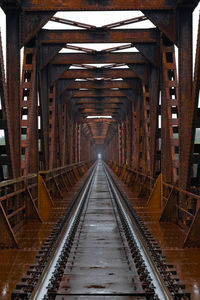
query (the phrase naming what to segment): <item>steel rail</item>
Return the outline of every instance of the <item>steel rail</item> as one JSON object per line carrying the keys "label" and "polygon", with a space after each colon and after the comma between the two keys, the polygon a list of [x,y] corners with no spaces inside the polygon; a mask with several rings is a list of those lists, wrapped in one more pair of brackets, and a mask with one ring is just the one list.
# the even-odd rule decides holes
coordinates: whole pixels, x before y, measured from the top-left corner
{"label": "steel rail", "polygon": [[50,258],[50,259],[41,277],[30,298],[30,300],[39,300],[43,299],[43,298],[47,292],[47,288],[50,280],[56,268],[56,265],[63,248],[65,243],[68,238],[76,220],[76,219],[84,205],[85,200],[87,200],[87,196],[90,190],[92,181],[94,177],[96,166],[95,166],[87,181],[86,185],[82,194],[78,199],[78,203],[76,207],[71,215],[69,220],[66,225],[63,229],[61,233],[61,235],[58,242],[58,245]]}
{"label": "steel rail", "polygon": [[[105,174],[109,191],[111,195],[111,200],[119,213],[120,218],[125,221],[128,226],[130,232],[139,250],[140,254],[144,261],[147,272],[148,271],[155,289],[155,294],[157,294],[158,298],[164,300],[173,300],[172,295],[169,290],[166,286],[164,281],[155,263],[147,246],[145,239],[142,234],[133,215],[131,212],[126,199],[124,198],[115,181],[110,174],[104,163],[103,163],[103,167]],[[62,251],[69,241],[74,230],[77,230],[78,223],[78,219],[81,215],[86,213],[86,206],[88,205],[89,197],[92,188],[92,184],[95,177],[97,163],[86,181],[83,185],[80,193],[76,200],[73,210],[64,227],[62,231],[56,246],[55,250],[52,254],[46,267],[41,277],[30,298],[30,300],[40,300],[44,298],[47,293],[48,287],[55,272],[57,267],[57,264],[61,255]]]}
{"label": "steel rail", "polygon": [[154,262],[148,249],[146,244],[136,223],[130,213],[125,201],[123,201],[123,197],[119,195],[119,192],[117,186],[115,182],[109,173],[107,168],[106,168],[104,164],[104,169],[106,174],[109,185],[114,196],[114,198],[116,202],[120,208],[124,218],[126,220],[130,230],[135,240],[143,258],[145,262],[146,267],[150,274],[150,276],[155,287],[155,291],[159,298],[159,299],[166,300],[173,300],[173,298],[170,292],[166,286],[161,275],[160,274],[157,267]]}

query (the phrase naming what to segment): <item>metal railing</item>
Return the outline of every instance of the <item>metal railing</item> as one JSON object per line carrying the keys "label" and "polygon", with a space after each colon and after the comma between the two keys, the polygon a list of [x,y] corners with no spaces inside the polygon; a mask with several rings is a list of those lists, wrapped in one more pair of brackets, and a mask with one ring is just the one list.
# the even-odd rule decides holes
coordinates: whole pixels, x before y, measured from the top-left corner
{"label": "metal railing", "polygon": [[31,174],[27,176],[0,182],[0,223],[1,227],[0,240],[0,247],[14,247],[18,245],[15,234],[19,229],[22,226],[28,221],[35,219],[42,222],[38,209],[38,176],[42,176],[47,191],[55,203],[56,206],[56,199],[63,196],[63,193],[67,192],[82,176],[89,168],[93,162],[80,162],[51,170],[38,172],[40,174]]}
{"label": "metal railing", "polygon": [[[184,190],[177,186],[163,182],[162,184],[164,209],[161,210],[160,221],[173,222],[177,224],[185,231],[186,235],[184,246],[193,245],[193,241],[195,241],[195,245],[200,245],[200,238],[196,236],[199,229],[198,219],[200,218],[200,196],[192,193],[190,191]],[[149,176],[131,168],[125,165],[119,165],[115,162],[109,160],[108,164],[110,167],[122,181],[128,185],[138,199],[145,198],[147,203],[156,182],[156,178]],[[125,171],[123,174],[123,169]]]}

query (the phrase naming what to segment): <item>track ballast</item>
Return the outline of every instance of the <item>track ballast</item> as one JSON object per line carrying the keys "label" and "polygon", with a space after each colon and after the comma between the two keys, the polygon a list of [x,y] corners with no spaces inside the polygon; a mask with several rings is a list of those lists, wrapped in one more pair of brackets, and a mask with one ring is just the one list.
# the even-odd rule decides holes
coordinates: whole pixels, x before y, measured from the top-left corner
{"label": "track ballast", "polygon": [[[39,253],[36,260],[35,268],[30,269],[26,276],[13,292],[12,299],[54,299],[58,300],[71,299],[128,299],[142,300],[149,299],[155,300],[180,299],[190,299],[190,295],[186,291],[174,272],[173,266],[167,264],[164,256],[144,225],[128,203],[125,197],[112,178],[103,162],[99,160],[69,210],[64,215],[57,237],[50,247],[54,245],[55,249],[50,255],[45,249],[45,244]],[[45,252],[48,259],[45,265],[40,256],[45,257]],[[39,268],[41,263],[45,266],[37,272]],[[37,279],[31,281],[33,277],[37,274]]]}

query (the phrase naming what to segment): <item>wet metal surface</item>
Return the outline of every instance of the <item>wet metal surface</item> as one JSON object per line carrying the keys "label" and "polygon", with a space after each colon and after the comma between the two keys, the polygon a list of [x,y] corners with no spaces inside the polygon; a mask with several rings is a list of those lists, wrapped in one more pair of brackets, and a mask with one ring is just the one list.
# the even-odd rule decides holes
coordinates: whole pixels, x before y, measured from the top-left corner
{"label": "wet metal surface", "polygon": [[25,273],[29,267],[33,262],[41,244],[43,243],[45,239],[50,233],[53,227],[56,223],[56,221],[60,213],[53,211],[49,214],[53,214],[53,216],[49,216],[49,220],[41,225],[39,222],[31,223],[24,226],[23,230],[21,230],[17,236],[19,241],[20,249],[8,249],[0,250],[0,299],[10,299],[10,295],[12,291],[15,287],[17,283]]}
{"label": "wet metal surface", "polygon": [[[81,218],[80,225],[76,233],[75,238],[59,289],[57,295],[67,295],[67,299],[78,299],[77,297],[85,295],[82,299],[87,299],[87,295],[93,297],[90,299],[99,299],[94,295],[100,295],[105,296],[105,299],[113,299],[113,295],[117,295],[117,299],[146,299],[142,297],[143,290],[138,278],[137,271],[132,269],[135,267],[129,265],[125,250],[122,242],[114,213],[111,197],[106,180],[105,174],[100,163],[97,168],[87,207]],[[130,296],[134,293],[136,295],[141,295],[140,297]],[[64,298],[57,296],[56,300]]]}
{"label": "wet metal surface", "polygon": [[191,300],[199,300],[200,298],[200,249],[196,248],[182,248],[183,243],[185,236],[184,230],[181,230],[179,226],[175,224],[167,222],[163,223],[159,223],[159,219],[161,214],[161,210],[154,210],[146,208],[145,205],[147,199],[142,199],[136,198],[134,194],[130,190],[124,183],[120,182],[118,178],[114,175],[115,179],[118,181],[120,188],[124,191],[132,205],[140,216],[151,233],[155,238],[161,247],[166,257],[168,262],[172,263],[175,267],[177,271],[179,278],[185,282],[186,287],[191,293]]}
{"label": "wet metal surface", "polygon": [[0,299],[3,300],[11,299],[11,292],[15,289],[16,283],[18,283],[34,261],[36,255],[42,244],[49,235],[56,224],[59,218],[62,214],[64,209],[68,206],[74,196],[74,194],[80,185],[79,181],[72,189],[70,193],[67,193],[65,197],[61,200],[56,199],[56,207],[49,211],[47,220],[41,224],[42,223],[36,222],[30,222],[22,227],[17,234],[17,239],[19,243],[19,249],[0,249]]}

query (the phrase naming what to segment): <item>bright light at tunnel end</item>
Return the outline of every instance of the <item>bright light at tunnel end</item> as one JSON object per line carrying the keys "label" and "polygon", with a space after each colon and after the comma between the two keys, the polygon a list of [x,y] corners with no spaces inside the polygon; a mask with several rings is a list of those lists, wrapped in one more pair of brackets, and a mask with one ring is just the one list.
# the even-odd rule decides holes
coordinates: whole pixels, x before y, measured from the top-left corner
{"label": "bright light at tunnel end", "polygon": [[88,116],[85,118],[89,119],[100,118],[98,119],[103,118],[112,119],[112,116]]}

